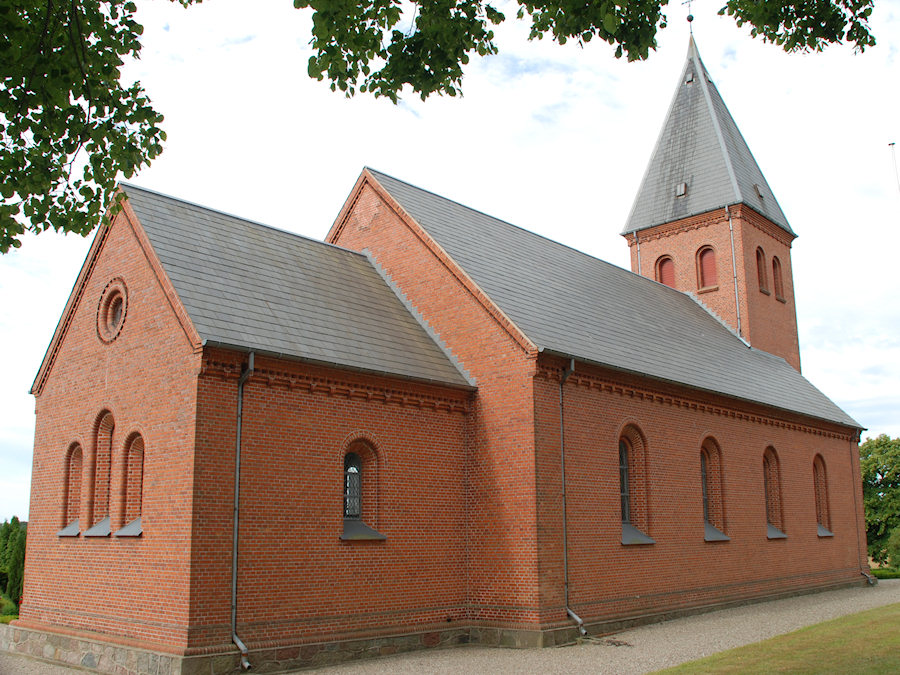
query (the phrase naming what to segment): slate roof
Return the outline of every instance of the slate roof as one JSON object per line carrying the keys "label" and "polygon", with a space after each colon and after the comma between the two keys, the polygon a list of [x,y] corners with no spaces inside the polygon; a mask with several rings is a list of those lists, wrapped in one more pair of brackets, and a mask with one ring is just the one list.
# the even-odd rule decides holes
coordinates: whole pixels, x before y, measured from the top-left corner
{"label": "slate roof", "polygon": [[364,255],[208,209],[130,185],[121,186],[204,344],[227,346],[327,364],[465,387],[470,384],[440,347],[407,309]]}
{"label": "slate roof", "polygon": [[[691,37],[686,62],[669,111],[623,232],[625,234],[739,203],[746,204],[789,233],[794,234],[753,156],[701,60],[695,43]],[[675,194],[680,183],[686,183],[686,194],[680,197]]]}
{"label": "slate roof", "polygon": [[605,366],[859,428],[859,424],[839,408],[783,359],[750,347],[688,295],[369,168],[371,175],[403,208],[423,228],[540,350]]}

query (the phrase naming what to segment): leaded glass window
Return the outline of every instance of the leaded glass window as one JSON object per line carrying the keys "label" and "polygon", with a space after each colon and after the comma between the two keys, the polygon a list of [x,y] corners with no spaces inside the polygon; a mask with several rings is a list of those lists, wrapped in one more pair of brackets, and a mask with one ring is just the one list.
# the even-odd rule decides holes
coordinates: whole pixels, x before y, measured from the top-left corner
{"label": "leaded glass window", "polygon": [[708,478],[707,456],[705,452],[701,452],[700,458],[701,460],[701,479],[702,491],[703,513],[704,521],[708,523],[710,522],[709,511],[709,501]]}
{"label": "leaded glass window", "polygon": [[355,453],[349,453],[345,456],[344,467],[344,518],[361,518],[361,461],[359,456]]}
{"label": "leaded glass window", "polygon": [[631,516],[629,484],[629,447],[625,440],[619,440],[619,458],[620,492],[621,518],[623,523],[631,523]]}

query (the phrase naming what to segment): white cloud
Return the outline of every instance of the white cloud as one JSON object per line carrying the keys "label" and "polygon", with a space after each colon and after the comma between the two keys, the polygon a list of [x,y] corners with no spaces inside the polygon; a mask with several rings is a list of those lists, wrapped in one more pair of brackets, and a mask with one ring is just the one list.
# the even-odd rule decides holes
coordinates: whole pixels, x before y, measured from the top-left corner
{"label": "white cloud", "polygon": [[[421,101],[409,95],[400,106],[363,97],[348,100],[307,77],[309,13],[293,10],[288,2],[255,4],[252,11],[236,0],[219,0],[185,9],[171,2],[140,2],[140,18],[145,26],[143,59],[128,66],[127,75],[141,81],[166,119],[166,152],[133,180],[139,185],[317,238],[325,235],[364,164],[627,267],[628,249],[619,235],[670,102],[687,51],[687,28],[681,8],[669,6],[670,26],[660,37],[660,47],[645,64],[615,60],[611,46],[594,41],[585,47],[526,41],[509,5],[504,10],[509,18],[497,33],[502,56],[471,62],[464,83],[465,97]],[[900,204],[888,143],[900,140],[900,93],[895,83],[900,17],[890,3],[877,3],[872,23],[880,45],[857,56],[847,47],[833,47],[819,55],[786,55],[707,9],[695,12],[694,28],[701,55],[799,238],[792,253],[804,374],[871,431],[900,437],[900,405],[896,393],[900,352],[893,338],[900,328],[896,275]],[[4,300],[0,331],[7,362],[0,390],[3,432],[0,436],[0,517],[26,516],[34,403],[27,393],[87,249],[87,240],[48,233],[27,240],[22,250],[0,259],[0,291]]]}

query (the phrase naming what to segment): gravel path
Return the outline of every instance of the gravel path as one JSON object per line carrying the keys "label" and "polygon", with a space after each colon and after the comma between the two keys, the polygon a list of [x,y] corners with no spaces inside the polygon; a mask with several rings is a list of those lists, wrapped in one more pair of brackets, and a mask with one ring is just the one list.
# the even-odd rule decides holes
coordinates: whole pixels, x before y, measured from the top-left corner
{"label": "gravel path", "polygon": [[[613,675],[634,675],[652,672],[721,651],[759,641],[837,617],[900,602],[900,580],[883,580],[875,587],[858,587],[755,604],[678,619],[625,631],[605,638],[590,639],[573,646],[532,650],[467,647],[419,652],[359,662],[315,671],[324,675],[344,675],[489,673],[494,675],[527,673]],[[0,654],[0,675],[72,675],[85,671],[81,669],[68,669],[20,656]]]}
{"label": "gravel path", "polygon": [[487,673],[492,675],[534,673],[559,674],[634,675],[652,672],[715,653],[762,640],[845,615],[900,602],[900,580],[882,580],[876,587],[857,587],[761,603],[697,615],[636,628],[603,638],[593,639],[574,646],[528,650],[473,647],[407,654],[317,670],[324,675],[343,675]]}

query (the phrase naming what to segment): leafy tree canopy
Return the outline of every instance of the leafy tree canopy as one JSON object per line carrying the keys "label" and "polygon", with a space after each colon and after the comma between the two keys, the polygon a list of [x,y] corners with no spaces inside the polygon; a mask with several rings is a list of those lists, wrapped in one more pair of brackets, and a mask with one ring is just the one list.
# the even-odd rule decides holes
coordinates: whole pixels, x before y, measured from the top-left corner
{"label": "leafy tree canopy", "polygon": [[869,555],[877,562],[882,563],[886,561],[888,556],[888,544],[893,530],[900,533],[900,438],[893,439],[883,434],[874,439],[869,438],[860,446],[860,450],[867,537]]}
{"label": "leafy tree canopy", "polygon": [[[162,116],[153,109],[140,83],[122,84],[120,70],[125,58],[139,57],[142,27],[136,20],[133,0],[0,0],[0,217],[0,253],[19,246],[24,230],[39,232],[49,228],[86,235],[101,221],[120,174],[128,178],[160,153],[166,136],[160,127]],[[294,7],[313,9],[309,74],[350,96],[361,91],[396,102],[406,89],[420,96],[461,93],[462,70],[471,57],[498,53],[493,28],[505,20],[505,15],[485,0],[294,0]],[[656,32],[667,24],[662,9],[669,0],[644,0],[585,2],[581,0],[518,0],[517,18],[531,22],[530,38],[584,44],[596,38],[615,46],[616,57],[645,59],[656,44]],[[728,0],[718,13],[732,16],[739,25],[750,24],[751,34],[781,45],[787,51],[820,50],[829,43],[848,41],[860,50],[875,43],[867,24],[875,0]],[[186,6],[201,0],[170,0]]]}
{"label": "leafy tree canopy", "polygon": [[159,125],[163,117],[153,109],[140,84],[123,85],[120,70],[125,58],[139,56],[142,26],[134,19],[135,3],[121,0],[0,0],[0,176],[0,253],[21,245],[19,238],[26,228],[38,233],[48,228],[87,235],[100,221],[120,174],[129,177],[161,152],[165,136]]}

